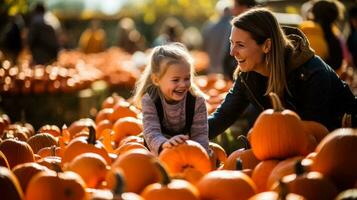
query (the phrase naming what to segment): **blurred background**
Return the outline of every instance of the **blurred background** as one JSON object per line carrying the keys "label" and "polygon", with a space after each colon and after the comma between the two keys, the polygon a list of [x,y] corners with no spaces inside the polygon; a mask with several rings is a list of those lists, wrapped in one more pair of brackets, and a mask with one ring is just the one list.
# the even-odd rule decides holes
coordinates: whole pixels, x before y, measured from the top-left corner
{"label": "blurred background", "polygon": [[[252,2],[247,0],[95,0],[0,0],[0,113],[7,114],[12,121],[30,122],[36,130],[46,124],[54,124],[58,126],[71,123],[82,118],[90,118],[95,119],[110,101],[120,96],[130,103],[131,91],[143,68],[147,63],[148,53],[152,47],[172,41],[181,41],[188,47],[196,61],[197,83],[204,92],[211,97],[208,101],[208,109],[211,113],[222,100],[231,85],[232,81],[224,72],[220,57],[224,56],[230,28],[229,21],[234,14],[231,10],[237,3]],[[343,47],[343,63],[336,68],[336,72],[348,83],[355,94],[357,94],[356,61],[357,40],[348,44],[350,37],[356,38],[356,0],[334,0],[339,11],[338,16],[334,21],[334,25]],[[256,5],[267,7],[273,11],[281,24],[300,27],[308,20],[314,20],[310,17],[312,4],[319,0],[255,0]],[[229,130],[234,135],[245,134],[250,124],[243,118]]]}

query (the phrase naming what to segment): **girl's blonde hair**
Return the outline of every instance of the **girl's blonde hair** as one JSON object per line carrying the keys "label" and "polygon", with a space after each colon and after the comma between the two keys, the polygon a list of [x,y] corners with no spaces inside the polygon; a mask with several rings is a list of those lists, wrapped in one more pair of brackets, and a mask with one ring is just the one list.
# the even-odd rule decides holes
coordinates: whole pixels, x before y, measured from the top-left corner
{"label": "girl's blonde hair", "polygon": [[189,90],[192,94],[196,96],[201,93],[198,88],[193,81],[195,72],[194,67],[194,61],[187,49],[182,43],[175,42],[164,45],[158,46],[153,49],[150,56],[150,63],[146,67],[142,75],[138,80],[135,85],[133,101],[137,106],[141,107],[141,100],[144,94],[151,88],[157,88],[152,81],[151,75],[155,75],[160,78],[165,74],[169,66],[173,64],[181,63],[186,64],[190,66],[190,78],[191,86]]}
{"label": "girl's blonde hair", "polygon": [[[289,94],[286,77],[286,64],[285,59],[286,49],[291,48],[291,42],[287,38],[275,17],[272,12],[265,8],[253,8],[238,16],[233,19],[231,23],[235,27],[249,32],[258,45],[262,45],[267,39],[271,39],[271,50],[265,55],[266,67],[269,72],[269,76],[267,89],[265,94],[272,92],[278,93],[279,97],[284,97],[284,91],[287,91]],[[235,78],[238,76],[240,71],[238,66],[234,74]]]}

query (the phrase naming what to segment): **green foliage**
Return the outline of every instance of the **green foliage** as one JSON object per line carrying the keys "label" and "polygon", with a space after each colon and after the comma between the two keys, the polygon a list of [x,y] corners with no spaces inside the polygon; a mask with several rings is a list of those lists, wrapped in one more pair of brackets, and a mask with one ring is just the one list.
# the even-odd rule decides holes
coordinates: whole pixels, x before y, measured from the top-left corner
{"label": "green foliage", "polygon": [[214,7],[217,1],[218,0],[152,0],[140,1],[129,1],[122,11],[124,15],[135,17],[139,15],[146,24],[153,24],[157,22],[161,18],[165,18],[168,16],[176,16],[183,19],[187,21],[197,21],[202,22],[207,20],[214,12]]}
{"label": "green foliage", "polygon": [[0,5],[0,13],[3,14],[10,16],[13,16],[17,14],[23,14],[27,12],[28,8],[27,0],[4,0],[2,3],[1,7]]}

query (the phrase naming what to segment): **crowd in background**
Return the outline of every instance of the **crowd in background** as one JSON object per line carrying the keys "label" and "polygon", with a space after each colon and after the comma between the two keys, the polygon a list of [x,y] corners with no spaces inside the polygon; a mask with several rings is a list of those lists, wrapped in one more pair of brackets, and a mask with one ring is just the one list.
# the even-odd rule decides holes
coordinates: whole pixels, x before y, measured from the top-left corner
{"label": "crowd in background", "polygon": [[[133,18],[125,17],[119,20],[117,27],[117,38],[116,45],[131,53],[138,51],[145,51],[146,49],[171,42],[182,42],[190,49],[199,49],[207,53],[210,63],[207,73],[223,73],[227,79],[232,79],[232,74],[237,64],[234,58],[229,55],[229,48],[230,20],[251,7],[260,6],[255,0],[219,0],[216,5],[216,12],[214,20],[210,19],[200,27],[187,27],[177,18],[173,16],[162,22],[161,27],[154,39],[150,42],[141,32]],[[76,48],[85,53],[97,53],[105,50],[109,46],[105,27],[99,19],[88,20],[88,26],[81,34],[75,47],[68,45],[68,36],[65,30],[61,28],[61,22],[47,10],[44,4],[39,3],[32,9],[27,25],[21,15],[13,16],[0,35],[1,49],[4,56],[14,62],[25,47],[29,50],[32,56],[32,64],[48,64],[56,60],[59,50],[66,48]],[[357,66],[357,35],[356,31],[357,23],[357,2],[348,7],[337,0],[309,0],[302,5],[300,15],[303,20],[300,24],[296,24],[308,38],[311,45],[315,52],[333,68],[342,77],[347,67]]]}

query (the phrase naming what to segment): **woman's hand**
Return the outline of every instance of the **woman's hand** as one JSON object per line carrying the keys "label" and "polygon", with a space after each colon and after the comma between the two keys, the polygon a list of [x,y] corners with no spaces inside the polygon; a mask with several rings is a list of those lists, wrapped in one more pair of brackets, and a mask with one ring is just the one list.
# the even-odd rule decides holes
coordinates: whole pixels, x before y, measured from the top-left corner
{"label": "woman's hand", "polygon": [[170,148],[179,144],[183,143],[190,138],[189,137],[188,135],[177,135],[172,137],[161,146],[164,148]]}

